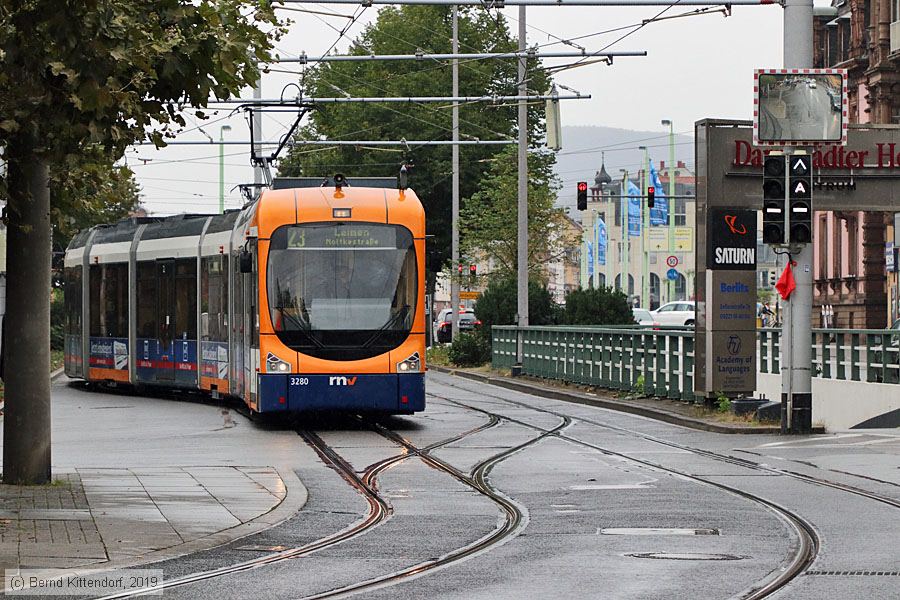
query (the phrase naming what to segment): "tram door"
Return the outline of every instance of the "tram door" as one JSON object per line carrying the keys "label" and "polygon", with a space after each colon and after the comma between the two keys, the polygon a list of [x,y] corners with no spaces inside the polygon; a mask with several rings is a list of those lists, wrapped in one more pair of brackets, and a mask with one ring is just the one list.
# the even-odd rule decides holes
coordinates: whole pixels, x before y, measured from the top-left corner
{"label": "tram door", "polygon": [[175,263],[174,259],[157,260],[157,288],[158,292],[157,305],[158,341],[159,345],[158,366],[156,373],[156,379],[168,381],[175,379],[175,360],[173,342],[173,332],[177,331],[175,320],[176,315],[175,304]]}

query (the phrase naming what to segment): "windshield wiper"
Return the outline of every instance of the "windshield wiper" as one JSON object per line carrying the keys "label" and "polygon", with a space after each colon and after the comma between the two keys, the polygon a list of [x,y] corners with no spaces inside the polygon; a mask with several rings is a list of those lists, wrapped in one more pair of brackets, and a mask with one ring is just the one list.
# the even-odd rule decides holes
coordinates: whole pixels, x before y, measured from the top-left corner
{"label": "windshield wiper", "polygon": [[383,333],[391,328],[407,315],[409,311],[409,306],[405,305],[390,319],[371,336],[362,346],[362,348],[369,348]]}
{"label": "windshield wiper", "polygon": [[[325,348],[324,344],[314,336],[311,325],[310,323],[286,312],[284,307],[276,307],[275,308],[281,311],[281,316],[283,320],[291,321],[297,327],[296,331],[303,333],[314,345],[320,348]],[[282,328],[282,331],[287,332],[284,328]]]}

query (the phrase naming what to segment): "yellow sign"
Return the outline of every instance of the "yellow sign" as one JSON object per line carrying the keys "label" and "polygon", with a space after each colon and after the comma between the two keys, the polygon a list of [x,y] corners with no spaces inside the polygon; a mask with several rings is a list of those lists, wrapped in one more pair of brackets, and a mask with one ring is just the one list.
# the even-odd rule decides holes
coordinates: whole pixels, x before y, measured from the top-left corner
{"label": "yellow sign", "polygon": [[459,298],[462,300],[476,300],[480,297],[480,292],[474,291],[459,291]]}
{"label": "yellow sign", "polygon": [[676,251],[687,252],[693,252],[693,240],[694,232],[692,228],[688,227],[675,227],[674,238],[674,248]]}

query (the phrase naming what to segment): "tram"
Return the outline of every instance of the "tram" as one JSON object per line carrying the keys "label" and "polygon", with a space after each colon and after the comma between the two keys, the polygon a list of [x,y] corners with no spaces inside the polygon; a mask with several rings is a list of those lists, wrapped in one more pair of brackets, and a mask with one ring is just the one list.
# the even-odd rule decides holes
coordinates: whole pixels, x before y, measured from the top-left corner
{"label": "tram", "polygon": [[245,208],[218,215],[185,214],[163,218],[133,218],[79,232],[66,250],[64,268],[65,306],[65,372],[70,377],[94,382],[202,390],[214,396],[225,395],[241,398],[253,412],[264,413],[339,410],[408,414],[425,409],[424,210],[414,191],[397,189],[395,179],[348,180],[338,174],[332,179],[280,179]]}

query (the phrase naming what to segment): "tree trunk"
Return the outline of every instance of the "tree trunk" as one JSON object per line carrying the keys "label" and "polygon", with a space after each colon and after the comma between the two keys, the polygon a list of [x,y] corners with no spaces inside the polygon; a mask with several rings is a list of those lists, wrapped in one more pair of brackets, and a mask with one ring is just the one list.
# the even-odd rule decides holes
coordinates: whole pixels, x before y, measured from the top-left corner
{"label": "tree trunk", "polygon": [[3,482],[9,484],[44,484],[51,479],[50,347],[51,233],[50,220],[49,169],[47,161],[30,156],[30,146],[11,143],[8,147],[8,180],[9,186],[7,260],[7,311],[5,317],[4,367],[5,403],[3,457]]}

